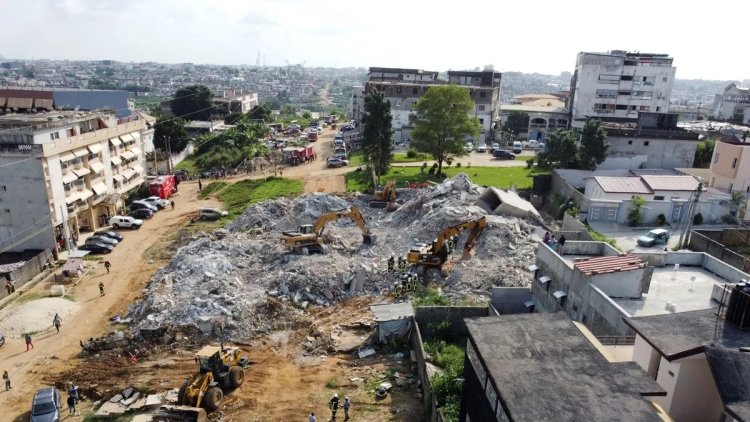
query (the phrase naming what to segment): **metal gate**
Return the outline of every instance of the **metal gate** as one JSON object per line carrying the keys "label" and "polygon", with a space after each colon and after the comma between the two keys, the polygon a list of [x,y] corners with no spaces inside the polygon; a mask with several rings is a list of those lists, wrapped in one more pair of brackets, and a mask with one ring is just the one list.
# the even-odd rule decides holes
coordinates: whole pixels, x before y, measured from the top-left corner
{"label": "metal gate", "polygon": [[594,206],[590,206],[589,213],[589,221],[600,221],[615,222],[616,220],[618,207],[610,207]]}

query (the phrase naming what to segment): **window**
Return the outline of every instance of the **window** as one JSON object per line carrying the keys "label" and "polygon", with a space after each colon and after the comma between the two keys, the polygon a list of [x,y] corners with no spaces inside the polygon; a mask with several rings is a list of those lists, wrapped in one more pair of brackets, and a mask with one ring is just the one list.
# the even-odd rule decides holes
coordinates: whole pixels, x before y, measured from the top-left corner
{"label": "window", "polygon": [[598,79],[600,84],[618,84],[620,79],[620,75],[603,74],[601,76],[600,74]]}
{"label": "window", "polygon": [[51,133],[50,134],[50,139],[53,140],[59,139],[59,133],[57,132],[53,132]]}
{"label": "window", "polygon": [[413,88],[413,94],[416,95],[418,94],[418,88],[414,87],[416,88]]}
{"label": "window", "polygon": [[607,89],[597,89],[596,94],[597,97],[602,98],[616,98],[617,94],[617,90]]}
{"label": "window", "polygon": [[733,160],[732,165],[733,170],[735,167],[736,169],[737,160],[736,156]]}
{"label": "window", "polygon": [[485,105],[478,105],[478,110],[481,111],[485,111]]}
{"label": "window", "polygon": [[478,119],[480,124],[483,124],[484,123],[484,119],[480,118],[481,119]]}
{"label": "window", "polygon": [[628,145],[632,145],[633,143],[633,141],[632,140],[628,140]]}
{"label": "window", "polygon": [[639,112],[640,111],[644,111],[648,112],[650,108],[650,106],[640,106]]}
{"label": "window", "polygon": [[644,148],[646,146],[649,146],[650,142],[648,141],[644,141],[643,144]]}
{"label": "window", "polygon": [[663,82],[667,82],[667,77],[663,77],[662,80]]}
{"label": "window", "polygon": [[627,105],[623,105],[619,104],[615,106],[616,110],[627,110],[628,108],[628,106]]}
{"label": "window", "polygon": [[654,196],[654,200],[664,200],[665,197],[663,196]]}
{"label": "window", "polygon": [[633,105],[630,106],[630,111],[636,111],[637,106]]}
{"label": "window", "polygon": [[656,109],[657,112],[659,112],[661,107],[659,106],[657,106]]}
{"label": "window", "polygon": [[625,60],[624,63],[625,66],[635,66],[637,65],[637,61],[633,60]]}
{"label": "window", "polygon": [[633,76],[631,75],[622,75],[620,79],[620,80],[625,81],[631,81],[633,80]]}
{"label": "window", "polygon": [[652,99],[653,95],[653,91],[633,91],[632,93],[632,97],[638,99]]}
{"label": "window", "polygon": [[631,92],[629,91],[618,91],[618,95],[621,95],[626,96],[631,95]]}
{"label": "window", "polygon": [[480,91],[480,96],[481,98],[485,98],[486,96],[486,92],[482,91],[481,93]]}

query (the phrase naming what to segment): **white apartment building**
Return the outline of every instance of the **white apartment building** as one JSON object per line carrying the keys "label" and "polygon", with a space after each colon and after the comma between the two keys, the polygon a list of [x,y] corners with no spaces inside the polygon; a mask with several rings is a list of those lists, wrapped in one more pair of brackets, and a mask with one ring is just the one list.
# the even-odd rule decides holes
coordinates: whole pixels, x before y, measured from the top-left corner
{"label": "white apartment building", "polygon": [[144,133],[149,131],[146,120],[138,114],[118,120],[113,112],[93,111],[54,111],[49,113],[0,115],[0,250],[21,251],[28,249],[54,249],[65,235],[63,222],[67,223],[72,234],[95,230],[107,224],[107,216],[114,215],[123,205],[122,195],[145,181]]}
{"label": "white apartment building", "polygon": [[673,65],[673,59],[666,54],[635,53],[615,50],[606,53],[598,53],[582,52],[577,55],[576,68],[571,81],[571,94],[569,106],[571,113],[571,126],[582,128],[587,118],[596,117],[605,121],[636,122],[639,112],[667,112],[676,69]]}
{"label": "white apartment building", "polygon": [[350,116],[352,120],[354,120],[357,125],[360,125],[364,112],[364,97],[365,95],[364,86],[358,85],[353,86],[352,96],[351,111]]}
{"label": "white apartment building", "polygon": [[750,108],[750,88],[738,86],[737,84],[732,83],[725,88],[723,95],[717,96],[717,103],[713,114],[716,118],[724,120],[732,120],[741,121],[746,124],[750,122],[750,113],[746,113],[746,108]]}

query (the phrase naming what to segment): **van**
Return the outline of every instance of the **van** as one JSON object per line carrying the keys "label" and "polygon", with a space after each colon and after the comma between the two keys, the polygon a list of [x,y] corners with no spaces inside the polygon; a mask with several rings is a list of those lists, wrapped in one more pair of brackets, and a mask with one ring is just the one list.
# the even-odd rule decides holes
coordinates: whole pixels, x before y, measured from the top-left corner
{"label": "van", "polygon": [[109,223],[114,229],[125,228],[137,229],[141,227],[143,223],[143,220],[138,219],[128,216],[114,216],[110,218]]}
{"label": "van", "polygon": [[528,140],[523,142],[523,148],[531,149],[535,149],[539,148],[540,143],[536,140],[530,139]]}
{"label": "van", "polygon": [[515,141],[512,145],[512,151],[517,154],[519,154],[522,152],[523,148],[522,143],[519,141]]}

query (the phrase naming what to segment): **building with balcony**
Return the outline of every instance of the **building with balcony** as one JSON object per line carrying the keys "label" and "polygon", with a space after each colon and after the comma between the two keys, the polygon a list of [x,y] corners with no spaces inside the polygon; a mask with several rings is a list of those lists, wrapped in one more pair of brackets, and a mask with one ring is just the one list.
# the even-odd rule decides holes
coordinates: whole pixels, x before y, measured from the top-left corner
{"label": "building with balcony", "polygon": [[606,53],[581,52],[577,55],[576,68],[571,81],[571,96],[569,102],[572,127],[582,127],[586,120],[591,117],[618,122],[636,122],[639,112],[668,112],[670,97],[676,69],[673,65],[673,59],[666,54],[635,53],[616,50]]}
{"label": "building with balcony", "polygon": [[21,251],[28,249],[54,249],[65,237],[65,222],[71,234],[94,230],[107,224],[107,216],[114,215],[123,205],[122,195],[145,181],[144,132],[148,132],[147,122],[138,113],[126,119],[117,119],[112,111],[54,111],[49,113],[0,115],[0,250]]}
{"label": "building with balcony", "polygon": [[732,83],[725,88],[723,95],[718,96],[713,114],[714,117],[724,120],[730,120],[747,123],[750,118],[750,113],[746,113],[746,108],[750,108],[750,88],[736,85],[738,84]]}
{"label": "building with balcony", "polygon": [[63,88],[48,88],[0,87],[0,109],[9,112],[47,111],[64,109],[77,110],[110,110],[114,112],[117,118],[124,118],[130,116],[133,111],[133,105],[128,100],[128,92],[116,90],[98,90]]}

